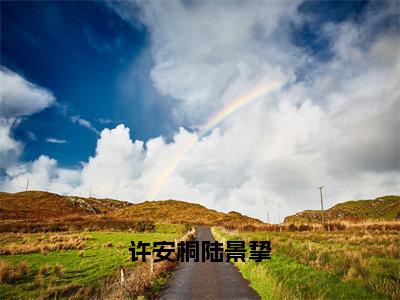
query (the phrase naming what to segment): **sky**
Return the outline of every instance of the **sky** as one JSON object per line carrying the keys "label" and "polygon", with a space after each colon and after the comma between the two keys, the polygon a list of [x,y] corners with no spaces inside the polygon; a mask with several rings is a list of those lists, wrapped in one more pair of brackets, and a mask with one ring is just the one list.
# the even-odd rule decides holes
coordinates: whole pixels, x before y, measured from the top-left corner
{"label": "sky", "polygon": [[323,185],[325,208],[351,199],[369,199],[384,195],[400,193],[400,5],[398,1],[203,1],[53,1],[1,1],[0,127],[0,190],[11,192],[24,191],[29,178],[29,190],[43,190],[68,195],[92,196],[139,202],[146,200],[176,199],[197,203],[222,211],[237,211],[266,221],[268,209],[273,224],[282,221],[285,216],[307,209],[320,209],[318,186]]}

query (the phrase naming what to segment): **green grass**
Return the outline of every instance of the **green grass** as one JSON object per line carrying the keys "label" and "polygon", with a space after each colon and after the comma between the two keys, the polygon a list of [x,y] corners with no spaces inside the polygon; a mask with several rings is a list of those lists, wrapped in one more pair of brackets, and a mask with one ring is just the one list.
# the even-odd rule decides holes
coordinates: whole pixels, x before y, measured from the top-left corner
{"label": "green grass", "polygon": [[[378,290],[373,289],[357,279],[351,280],[344,280],[341,276],[323,269],[319,269],[307,264],[299,262],[300,260],[290,257],[286,249],[278,249],[283,244],[274,243],[274,238],[278,236],[289,240],[285,233],[267,233],[263,232],[241,233],[237,233],[233,234],[214,228],[213,233],[218,241],[239,239],[248,241],[251,240],[272,240],[272,247],[274,251],[271,260],[266,260],[260,263],[249,261],[236,263],[236,265],[244,277],[250,281],[250,285],[256,290],[263,299],[278,299],[287,298],[310,299],[390,299],[390,294],[386,294]],[[304,248],[296,247],[296,251],[305,251]],[[336,256],[340,257],[340,252],[336,252]],[[369,280],[374,280],[374,276],[370,276]],[[391,259],[387,260],[389,266]],[[293,240],[290,241],[293,246]]]}
{"label": "green grass", "polygon": [[319,210],[307,210],[285,218],[285,224],[294,223],[307,223],[321,221],[323,216],[325,221],[338,222],[336,221],[345,220],[364,221],[371,220],[375,221],[379,220],[381,221],[388,220],[397,220],[400,215],[400,196],[390,195],[377,198],[373,200],[354,200],[340,203],[322,212]]}
{"label": "green grass", "polygon": [[[134,267],[134,263],[131,262],[131,253],[128,249],[132,240],[137,241],[151,242],[156,241],[171,241],[181,236],[184,227],[179,225],[159,225],[154,233],[101,232],[84,232],[83,234],[90,235],[94,239],[85,241],[85,246],[83,250],[72,250],[53,251],[49,252],[45,255],[40,253],[5,255],[0,256],[0,260],[6,260],[15,265],[22,261],[27,261],[31,267],[27,277],[14,284],[2,284],[0,287],[0,298],[36,298],[44,294],[49,285],[55,286],[56,288],[70,283],[78,284],[90,288],[95,288],[101,284],[105,279],[115,275],[119,267]],[[50,266],[50,274],[43,276],[41,287],[34,287],[34,277],[40,267],[46,264]],[[53,269],[55,265],[61,265],[64,272],[63,276],[59,278],[55,275]],[[113,246],[106,245],[111,242]],[[81,251],[83,252],[83,256],[79,255]]]}

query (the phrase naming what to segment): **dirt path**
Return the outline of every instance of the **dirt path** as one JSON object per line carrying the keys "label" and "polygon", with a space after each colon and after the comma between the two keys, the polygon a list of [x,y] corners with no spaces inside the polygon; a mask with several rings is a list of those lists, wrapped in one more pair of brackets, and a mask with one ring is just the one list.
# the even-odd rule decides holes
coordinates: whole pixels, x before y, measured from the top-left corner
{"label": "dirt path", "polygon": [[[260,299],[256,292],[250,287],[248,281],[246,281],[232,263],[222,262],[194,262],[193,260],[189,262],[180,263],[168,283],[160,294],[158,299]],[[196,240],[214,241],[210,228],[204,227],[197,227]]]}

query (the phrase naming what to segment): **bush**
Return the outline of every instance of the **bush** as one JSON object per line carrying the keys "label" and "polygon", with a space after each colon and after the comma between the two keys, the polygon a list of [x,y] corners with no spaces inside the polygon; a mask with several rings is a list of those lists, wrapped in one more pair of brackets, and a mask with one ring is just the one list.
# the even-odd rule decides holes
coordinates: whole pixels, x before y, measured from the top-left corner
{"label": "bush", "polygon": [[138,232],[150,232],[154,231],[155,227],[154,223],[146,221],[139,221],[137,225],[134,229]]}

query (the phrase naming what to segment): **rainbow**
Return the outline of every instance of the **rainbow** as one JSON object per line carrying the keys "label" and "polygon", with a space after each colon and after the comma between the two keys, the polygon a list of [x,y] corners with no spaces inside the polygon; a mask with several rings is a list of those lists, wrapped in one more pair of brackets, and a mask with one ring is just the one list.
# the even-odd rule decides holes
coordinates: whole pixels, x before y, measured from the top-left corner
{"label": "rainbow", "polygon": [[245,106],[263,96],[275,90],[280,86],[280,82],[270,82],[258,86],[250,92],[230,102],[209,118],[207,122],[201,127],[196,137],[193,138],[182,146],[176,154],[169,162],[162,172],[158,176],[147,193],[146,200],[154,200],[157,196],[164,185],[172,175],[182,159],[194,146],[196,142],[206,135],[209,131],[236,112],[243,108]]}

